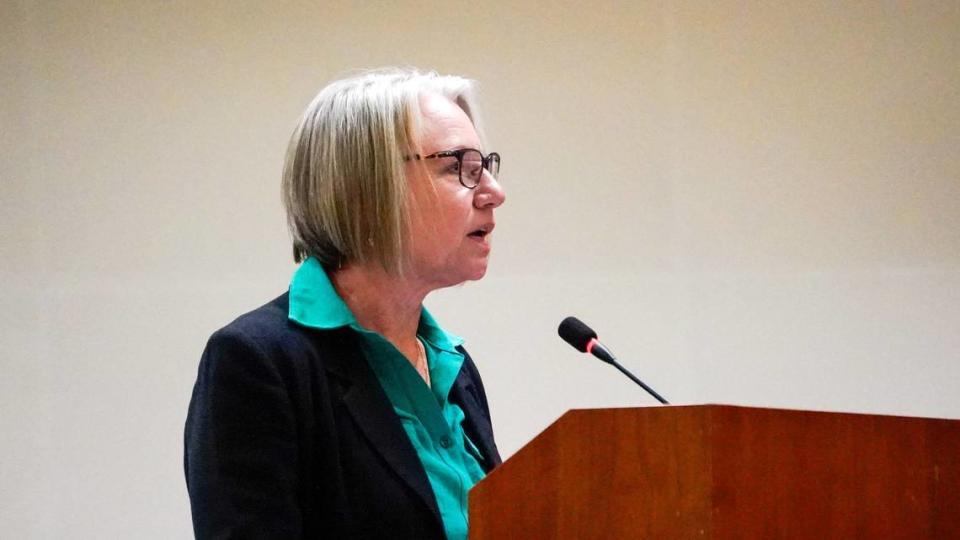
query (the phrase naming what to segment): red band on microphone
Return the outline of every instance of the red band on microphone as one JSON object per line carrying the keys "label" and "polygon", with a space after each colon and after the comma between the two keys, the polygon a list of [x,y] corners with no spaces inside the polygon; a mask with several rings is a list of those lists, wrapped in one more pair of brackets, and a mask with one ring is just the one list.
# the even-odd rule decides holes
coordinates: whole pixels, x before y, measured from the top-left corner
{"label": "red band on microphone", "polygon": [[591,338],[589,342],[587,343],[586,348],[586,353],[590,354],[591,352],[592,354],[592,349],[598,342],[599,341],[595,338]]}

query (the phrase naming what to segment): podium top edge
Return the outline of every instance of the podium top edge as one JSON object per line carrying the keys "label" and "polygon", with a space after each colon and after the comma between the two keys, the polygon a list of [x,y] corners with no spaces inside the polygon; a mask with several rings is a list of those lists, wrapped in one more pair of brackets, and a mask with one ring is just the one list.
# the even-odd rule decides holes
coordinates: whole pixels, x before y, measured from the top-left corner
{"label": "podium top edge", "polygon": [[729,404],[714,403],[705,403],[701,404],[678,404],[617,407],[590,407],[569,409],[558,418],[563,417],[570,413],[610,410],[643,410],[668,409],[706,409],[779,412],[842,415],[869,416],[877,417],[956,421],[960,419],[942,416],[924,416],[908,414],[899,414],[886,412],[852,411],[820,409],[806,409],[783,407],[775,407]]}

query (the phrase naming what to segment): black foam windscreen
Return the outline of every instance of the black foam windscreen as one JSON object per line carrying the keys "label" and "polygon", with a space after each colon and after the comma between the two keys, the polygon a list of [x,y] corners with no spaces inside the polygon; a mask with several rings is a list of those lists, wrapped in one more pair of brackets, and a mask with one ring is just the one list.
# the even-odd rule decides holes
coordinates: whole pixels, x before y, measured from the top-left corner
{"label": "black foam windscreen", "polygon": [[575,317],[569,316],[564,319],[560,324],[558,328],[558,333],[562,339],[577,349],[582,352],[587,352],[587,346],[591,339],[595,339],[597,335],[592,329]]}

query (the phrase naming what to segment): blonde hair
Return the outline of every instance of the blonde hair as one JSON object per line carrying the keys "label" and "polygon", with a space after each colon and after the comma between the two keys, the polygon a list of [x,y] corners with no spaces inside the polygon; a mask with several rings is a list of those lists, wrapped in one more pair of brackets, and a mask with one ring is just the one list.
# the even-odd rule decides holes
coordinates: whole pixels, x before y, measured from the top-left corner
{"label": "blonde hair", "polygon": [[335,81],[321,90],[306,109],[293,133],[287,150],[282,179],[283,201],[292,238],[294,259],[299,262],[311,256],[328,268],[351,262],[375,262],[391,273],[400,273],[408,237],[410,213],[403,162],[419,150],[420,94],[431,92],[447,97],[463,109],[481,135],[473,93],[473,81],[457,76],[443,76],[433,72],[421,73],[413,69],[391,68],[367,72]]}

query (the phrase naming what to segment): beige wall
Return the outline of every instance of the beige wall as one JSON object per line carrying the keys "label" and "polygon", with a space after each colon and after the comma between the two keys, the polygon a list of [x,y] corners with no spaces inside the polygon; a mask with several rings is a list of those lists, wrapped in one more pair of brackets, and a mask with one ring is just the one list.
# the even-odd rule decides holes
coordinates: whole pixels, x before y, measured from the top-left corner
{"label": "beige wall", "polygon": [[632,3],[369,3],[12,2],[0,6],[0,285],[3,376],[0,381],[0,530],[9,538],[173,538],[190,536],[188,509],[181,468],[182,423],[201,348],[211,331],[284,290],[292,269],[278,190],[282,151],[297,115],[323,83],[347,69],[406,63],[479,79],[493,148],[501,151],[508,202],[500,212],[494,260],[487,280],[434,295],[427,303],[450,329],[464,335],[485,376],[502,450],[510,454],[568,408],[649,405],[653,401],[610,368],[577,355],[555,337],[555,325],[569,313],[591,322],[626,364],[676,403],[718,402],[960,418],[960,8],[958,2],[742,2]]}

